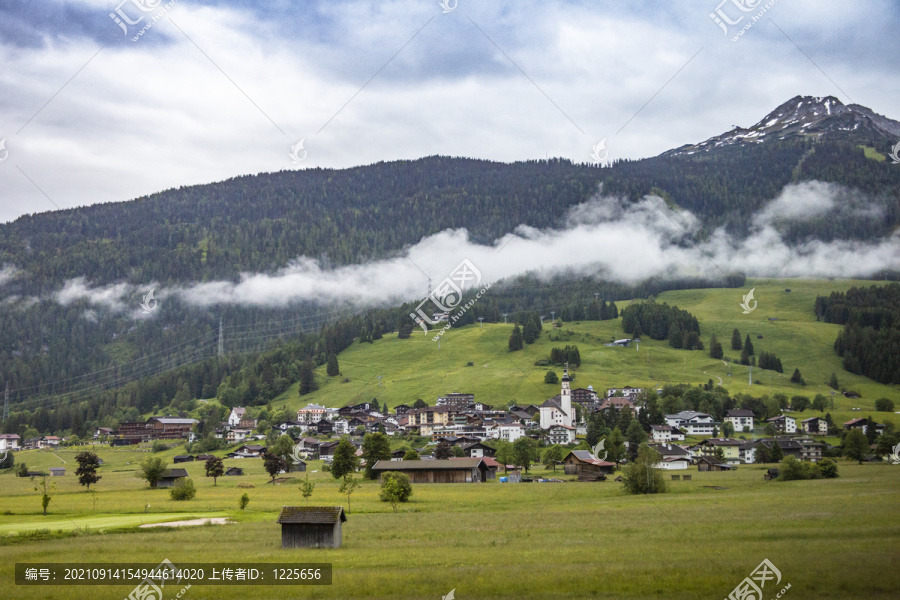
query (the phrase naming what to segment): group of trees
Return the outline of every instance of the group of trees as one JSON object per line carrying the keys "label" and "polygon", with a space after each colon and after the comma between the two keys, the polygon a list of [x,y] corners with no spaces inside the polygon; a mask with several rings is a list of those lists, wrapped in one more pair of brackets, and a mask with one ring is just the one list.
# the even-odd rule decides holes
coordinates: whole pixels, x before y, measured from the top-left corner
{"label": "group of trees", "polygon": [[688,312],[666,303],[646,302],[629,305],[621,313],[623,330],[636,338],[646,335],[655,340],[668,339],[670,346],[674,348],[691,350],[696,349],[701,350],[705,347],[700,339],[700,329],[698,320]]}
{"label": "group of trees", "polygon": [[851,373],[863,375],[884,384],[900,384],[900,352],[895,351],[900,345],[900,284],[892,283],[884,286],[872,286],[867,288],[853,287],[845,293],[833,292],[827,297],[817,297],[815,307],[817,317],[827,322],[845,325],[834,344],[834,350],[843,360],[843,368]]}
{"label": "group of trees", "polygon": [[549,357],[549,363],[553,365],[564,365],[568,363],[570,367],[579,367],[581,364],[581,356],[577,345],[566,345],[565,347],[561,348],[556,347],[552,348]]}

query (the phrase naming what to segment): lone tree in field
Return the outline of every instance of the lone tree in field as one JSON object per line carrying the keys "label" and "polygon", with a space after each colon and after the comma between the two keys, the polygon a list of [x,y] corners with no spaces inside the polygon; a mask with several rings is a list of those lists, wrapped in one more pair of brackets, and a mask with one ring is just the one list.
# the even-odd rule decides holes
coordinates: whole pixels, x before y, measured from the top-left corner
{"label": "lone tree in field", "polygon": [[625,488],[630,494],[652,494],[663,493],[667,491],[665,481],[660,470],[653,467],[661,460],[661,455],[644,444],[639,450],[636,459],[626,467],[622,477]]}
{"label": "lone tree in field", "polygon": [[347,512],[350,513],[350,497],[359,485],[359,482],[350,475],[345,475],[339,488],[339,493],[346,496],[348,503]]}
{"label": "lone tree in field", "polygon": [[856,460],[861,464],[867,458],[869,451],[869,442],[865,434],[859,428],[855,428],[850,430],[844,438],[843,447],[843,454],[847,457]]}
{"label": "lone tree in field", "polygon": [[828,383],[828,386],[835,390],[839,390],[839,384],[838,379],[835,373],[836,372],[832,372]]}
{"label": "lone tree in field", "polygon": [[554,472],[556,469],[557,463],[561,462],[563,457],[561,445],[555,444],[545,450],[543,459],[545,468],[551,468]]}
{"label": "lone tree in field", "polygon": [[508,348],[510,352],[521,350],[524,346],[522,332],[517,322],[509,338],[508,344]]}
{"label": "lone tree in field", "polygon": [[95,484],[102,478],[95,473],[100,463],[98,456],[94,453],[85,451],[76,455],[75,459],[79,466],[74,473],[78,476],[80,484],[87,487],[88,491],[90,490],[90,485]]}
{"label": "lone tree in field", "polygon": [[309,481],[309,476],[307,472],[306,478],[302,483],[301,481],[300,488],[302,497],[306,499],[307,505],[309,507],[309,499],[314,491],[315,484]]}
{"label": "lone tree in field", "polygon": [[797,383],[805,386],[805,382],[798,368],[796,368],[792,375],[790,379],[791,383]]}
{"label": "lone tree in field", "polygon": [[217,486],[217,478],[224,475],[225,470],[223,460],[220,458],[212,456],[205,463],[205,467],[206,477],[212,477],[214,480],[214,486]]}
{"label": "lone tree in field", "polygon": [[55,482],[49,481],[47,477],[41,477],[41,482],[38,484],[33,476],[31,479],[35,491],[41,492],[42,498],[43,515],[46,516],[48,507],[55,488]]}
{"label": "lone tree in field", "polygon": [[263,460],[264,468],[271,478],[271,481],[274,482],[275,476],[279,473],[287,469],[287,462],[283,457],[267,451],[263,455]]}
{"label": "lone tree in field", "polygon": [[749,333],[748,335],[747,333],[744,343],[743,351],[749,356],[754,355],[754,348],[750,339]]}
{"label": "lone tree in field", "polygon": [[140,463],[141,477],[147,481],[151,488],[156,488],[159,480],[167,467],[167,463],[160,457],[152,457],[152,456]]}
{"label": "lone tree in field", "polygon": [[544,377],[544,382],[548,384],[557,384],[559,381],[558,375],[553,370],[548,370]]}
{"label": "lone tree in field", "polygon": [[709,344],[709,354],[711,358],[716,359],[722,359],[724,355],[722,344],[718,341],[717,336],[713,333],[710,339]]}
{"label": "lone tree in field", "polygon": [[380,499],[385,502],[390,502],[395,513],[399,502],[407,502],[412,493],[412,487],[409,478],[405,473],[393,472],[385,472],[382,476],[382,484],[380,494]]}
{"label": "lone tree in field", "polygon": [[359,463],[359,458],[355,455],[356,449],[347,439],[341,439],[335,451],[332,462],[331,469],[332,476],[336,479],[340,479],[354,472],[357,468]]}
{"label": "lone tree in field", "polygon": [[244,510],[249,503],[250,499],[249,495],[245,492],[245,494],[244,492],[239,500],[239,506],[240,510]]}
{"label": "lone tree in field", "polygon": [[513,447],[516,459],[516,463],[522,467],[527,474],[532,462],[538,460],[537,453],[537,444],[533,439],[526,437],[520,437],[513,443]]}
{"label": "lone tree in field", "polygon": [[739,330],[735,328],[732,335],[731,342],[731,346],[732,350],[742,350],[743,346],[742,345],[741,338]]}

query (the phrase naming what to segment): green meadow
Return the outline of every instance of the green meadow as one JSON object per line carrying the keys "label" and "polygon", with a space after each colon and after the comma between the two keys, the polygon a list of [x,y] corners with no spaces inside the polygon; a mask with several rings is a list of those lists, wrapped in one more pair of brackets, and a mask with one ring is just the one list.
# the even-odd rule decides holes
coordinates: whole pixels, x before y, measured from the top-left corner
{"label": "green meadow", "polygon": [[[243,477],[221,477],[215,487],[198,462],[185,464],[198,489],[193,501],[175,502],[164,489],[151,490],[135,476],[134,466],[148,453],[100,449],[102,478],[94,494],[84,491],[70,473],[60,478],[46,517],[41,515],[40,498],[28,479],[0,473],[0,574],[6,598],[124,598],[130,586],[46,587],[11,586],[15,562],[192,562],[327,562],[333,565],[334,585],[296,588],[192,586],[185,598],[440,598],[453,589],[457,598],[723,598],[766,557],[780,570],[792,598],[896,598],[897,543],[900,539],[900,466],[885,464],[857,465],[841,460],[839,479],[790,482],[763,481],[764,466],[742,466],[734,472],[701,473],[691,468],[692,481],[669,482],[670,493],[656,496],[628,497],[618,482],[576,483],[560,472],[534,471],[567,480],[563,483],[414,485],[414,497],[395,512],[378,498],[378,483],[365,482],[351,497],[342,548],[329,550],[283,550],[276,518],[282,505],[302,505],[298,472],[281,485],[271,485],[259,459],[227,460],[246,469]],[[308,474],[315,485],[311,504],[349,506],[331,477],[314,461]],[[227,515],[231,524],[140,530],[138,523]],[[31,466],[44,468],[73,459],[73,451],[29,451],[17,455]],[[237,510],[237,500],[244,491],[252,498],[245,511]]]}
{"label": "green meadow", "polygon": [[[625,337],[620,319],[596,322],[565,323],[561,330],[552,330],[548,319],[539,341],[517,352],[508,352],[507,344],[512,324],[488,324],[451,328],[442,336],[440,345],[418,328],[409,339],[401,340],[394,333],[372,343],[356,343],[339,355],[341,376],[327,377],[324,365],[317,371],[321,389],[301,397],[296,384],[272,402],[273,406],[297,409],[311,402],[333,407],[374,399],[389,405],[412,404],[418,397],[433,405],[437,397],[451,391],[474,392],[477,400],[499,407],[511,402],[536,405],[559,392],[558,385],[544,383],[545,372],[551,368],[561,375],[561,367],[535,367],[536,360],[548,358],[552,346],[578,345],[582,359],[573,387],[593,386],[597,391],[629,385],[639,387],[681,383],[700,384],[712,379],[732,393],[805,395],[811,398],[818,392],[832,398],[826,382],[834,371],[843,387],[857,391],[862,398],[848,399],[836,393],[832,413],[835,423],[870,414],[877,420],[886,416],[874,413],[874,401],[881,397],[891,398],[900,408],[900,387],[884,385],[844,371],[832,345],[842,326],[815,321],[814,304],[816,297],[877,281],[775,280],[749,280],[742,289],[696,289],[661,293],[655,300],[676,305],[694,314],[700,322],[702,339],[706,347],[713,332],[724,346],[727,362],[710,359],[708,352],[671,349],[665,340],[655,341],[646,337],[639,347],[606,347],[605,342]],[[785,373],[753,368],[751,386],[748,367],[729,362],[739,358],[740,351],[731,351],[730,338],[736,327],[744,338],[749,333],[757,354],[763,350],[775,353],[782,361]],[[745,315],[739,305],[742,296],[754,287],[757,309]],[[790,383],[794,368],[799,368],[807,385]],[[805,410],[803,417],[823,414]],[[629,302],[618,302],[620,312]]]}

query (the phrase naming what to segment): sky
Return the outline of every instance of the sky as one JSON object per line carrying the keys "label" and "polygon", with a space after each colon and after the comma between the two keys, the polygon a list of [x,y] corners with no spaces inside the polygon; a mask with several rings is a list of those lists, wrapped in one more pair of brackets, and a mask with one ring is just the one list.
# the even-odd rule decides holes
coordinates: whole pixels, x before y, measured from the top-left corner
{"label": "sky", "polygon": [[120,0],[0,0],[0,223],[25,214],[134,198],[170,188],[218,181],[244,174],[316,167],[338,168],[433,155],[466,156],[507,162],[556,156],[587,163],[596,144],[604,139],[608,160],[653,156],[680,145],[702,141],[738,125],[749,126],[794,95],[834,96],[846,103],[858,103],[893,118],[900,118],[899,6],[895,3],[782,0],[702,0],[663,2],[476,2],[469,0],[308,1]]}

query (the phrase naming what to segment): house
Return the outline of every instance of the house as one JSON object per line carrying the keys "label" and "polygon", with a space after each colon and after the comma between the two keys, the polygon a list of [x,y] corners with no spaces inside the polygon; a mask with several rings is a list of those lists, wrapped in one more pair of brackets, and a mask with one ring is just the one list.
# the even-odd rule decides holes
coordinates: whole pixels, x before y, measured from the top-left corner
{"label": "house", "polygon": [[547,437],[548,443],[552,445],[557,444],[563,445],[572,444],[575,442],[576,430],[574,426],[558,425],[552,425],[548,430]]}
{"label": "house", "polygon": [[812,417],[801,421],[801,425],[804,432],[810,435],[828,435],[828,423],[823,417]]}
{"label": "house", "polygon": [[384,472],[393,471],[406,473],[412,483],[449,483],[482,482],[486,481],[488,468],[483,458],[464,458],[459,460],[452,460],[378,461],[371,469],[378,474],[380,481]]}
{"label": "house", "polygon": [[712,456],[704,456],[696,460],[696,463],[699,471],[726,471],[735,469],[735,467],[725,463]]}
{"label": "house", "polygon": [[20,436],[16,434],[0,434],[0,451],[11,450],[16,450],[19,448]]}
{"label": "house", "polygon": [[579,481],[600,481],[606,478],[605,476],[613,473],[616,467],[615,463],[597,459],[588,451],[582,450],[575,450],[569,452],[563,459],[564,472],[569,475],[577,475]]}
{"label": "house", "polygon": [[310,424],[317,422],[324,418],[326,414],[326,410],[324,406],[311,403],[297,411],[297,421],[301,423]]}
{"label": "house", "polygon": [[713,417],[705,413],[694,411],[683,411],[675,414],[665,415],[666,422],[669,426],[677,428],[683,431],[688,435],[712,435],[717,425]]}
{"label": "house", "polygon": [[825,444],[820,442],[815,441],[808,437],[796,440],[802,447],[800,456],[801,460],[805,460],[816,463],[822,459],[825,446]]}
{"label": "house", "polygon": [[112,436],[114,432],[112,428],[104,427],[98,427],[95,431],[93,435],[93,439],[98,439],[101,437],[107,437]]}
{"label": "house", "polygon": [[748,409],[730,409],[725,412],[724,421],[732,423],[735,432],[749,432],[753,430],[754,426],[754,413]]}
{"label": "house", "polygon": [[610,409],[613,409],[619,412],[628,406],[636,415],[637,409],[632,399],[625,397],[609,397],[599,403],[598,410],[603,411]]}
{"label": "house", "polygon": [[785,457],[789,456],[793,456],[798,459],[801,459],[803,455],[803,446],[798,441],[787,438],[777,438],[773,439],[763,439],[758,442],[771,450],[776,442]]}
{"label": "house", "polygon": [[438,406],[446,406],[455,411],[464,411],[470,407],[474,406],[475,402],[473,393],[463,393],[453,392],[437,399],[436,404]]}
{"label": "house", "polygon": [[395,415],[399,416],[404,415],[412,409],[412,406],[401,404],[394,407]]}
{"label": "house", "polygon": [[172,469],[168,469],[164,471],[161,477],[157,482],[156,487],[173,487],[179,478],[189,477],[186,470],[182,468],[174,468]]}
{"label": "house", "polygon": [[398,461],[403,460],[406,453],[405,449],[401,448],[391,452],[391,461]]}
{"label": "house", "polygon": [[331,421],[332,425],[332,434],[337,435],[345,435],[349,433],[350,429],[348,420],[344,418],[340,417]]}
{"label": "house", "polygon": [[347,520],[344,512],[343,507],[306,507],[284,506],[277,520],[282,527],[282,548],[340,548],[342,543],[342,523]]}
{"label": "house", "polygon": [[237,453],[244,454],[252,456],[261,456],[265,452],[266,448],[265,446],[252,444],[244,444],[238,448],[233,452]]}
{"label": "house", "polygon": [[228,417],[226,421],[229,427],[237,427],[244,418],[247,410],[243,407],[233,407]]}
{"label": "house", "polygon": [[690,460],[686,457],[671,457],[669,458],[664,458],[654,465],[654,468],[664,470],[687,470],[690,464]]}
{"label": "house", "polygon": [[[488,457],[484,457],[483,460],[487,468],[487,472],[486,473],[487,479],[495,479],[496,475],[498,471],[501,466],[494,458]],[[452,457],[448,460],[465,460],[467,457]]]}
{"label": "house", "polygon": [[229,467],[225,472],[225,476],[244,476],[244,470],[239,467]]}
{"label": "house", "polygon": [[191,462],[195,460],[195,457],[191,455],[178,455],[173,457],[173,463],[178,464],[178,463]]}
{"label": "house", "polygon": [[332,457],[339,443],[340,442],[334,441],[327,442],[323,442],[318,445],[318,454],[320,458],[328,457]]}
{"label": "house", "polygon": [[525,427],[519,423],[501,423],[497,425],[498,439],[509,442],[514,442],[525,435]]}
{"label": "house", "polygon": [[740,461],[745,464],[754,464],[756,461],[756,455],[757,441],[744,441],[738,449]]}
{"label": "house", "polygon": [[868,423],[868,419],[864,418],[857,418],[843,423],[843,429],[849,431],[853,429],[860,429],[863,434],[867,434]]}
{"label": "house", "polygon": [[204,462],[204,463],[210,459],[215,458],[215,456],[213,455],[205,454],[201,454],[196,456],[194,460],[198,462]]}
{"label": "house", "polygon": [[460,446],[468,458],[474,458],[493,457],[496,453],[495,449],[479,441],[477,442],[473,442],[462,444]]}
{"label": "house", "polygon": [[622,388],[612,388],[607,390],[607,398],[618,397],[624,397],[634,401],[639,394],[643,391],[643,388],[637,388],[629,386]]}
{"label": "house", "polygon": [[741,462],[740,449],[746,442],[740,440],[720,438],[712,438],[702,441],[693,448],[695,456],[714,456],[717,450],[721,450],[724,456],[724,462],[731,464],[737,464]]}
{"label": "house", "polygon": [[[419,428],[420,435],[428,437],[432,435],[434,427],[439,426],[446,426],[451,424],[451,409],[446,406],[436,406],[410,410],[406,415],[408,418],[408,428]],[[351,421],[351,430],[354,424]]]}
{"label": "house", "polygon": [[690,451],[681,446],[673,444],[648,444],[649,448],[661,455],[662,459],[677,458],[684,458],[690,462],[692,455]]}
{"label": "house", "polygon": [[314,425],[319,435],[330,435],[334,432],[334,427],[333,422],[323,418],[316,422]]}
{"label": "house", "polygon": [[651,425],[652,438],[654,442],[685,441],[685,436],[680,430],[669,425]]}
{"label": "house", "polygon": [[228,430],[225,438],[228,444],[238,443],[243,441],[251,434],[251,430],[241,429],[236,428]]}
{"label": "house", "polygon": [[307,464],[305,461],[297,459],[289,459],[287,467],[287,472],[305,472],[307,468]]}
{"label": "house", "polygon": [[766,419],[766,424],[772,424],[779,433],[797,433],[796,419],[790,416],[784,415],[780,415]]}
{"label": "house", "polygon": [[554,425],[562,425],[568,427],[573,427],[575,422],[575,412],[572,403],[571,391],[570,386],[571,379],[568,373],[568,365],[567,363],[561,380],[561,390],[560,394],[548,399],[540,406],[539,410],[540,428],[547,429]]}
{"label": "house", "polygon": [[63,467],[51,467],[49,468],[50,474],[50,476],[54,477],[63,476],[65,475],[65,468]]}
{"label": "house", "polygon": [[61,441],[59,437],[55,436],[44,436],[40,438],[39,437],[38,448],[49,448],[58,447]]}

